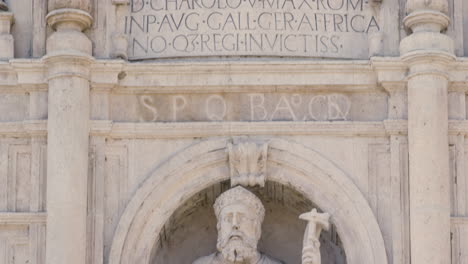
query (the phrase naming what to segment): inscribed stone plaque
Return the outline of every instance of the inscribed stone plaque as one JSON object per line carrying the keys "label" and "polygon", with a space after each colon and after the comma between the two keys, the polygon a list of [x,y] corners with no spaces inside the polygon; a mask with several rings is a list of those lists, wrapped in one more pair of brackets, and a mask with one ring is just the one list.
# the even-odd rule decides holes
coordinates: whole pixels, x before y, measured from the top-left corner
{"label": "inscribed stone plaque", "polygon": [[386,119],[387,103],[387,96],[383,93],[356,93],[352,94],[340,93],[235,93],[197,94],[157,94],[145,93],[132,95],[124,94],[115,94],[111,96],[111,119],[120,122],[182,122],[215,121],[333,121],[374,121]]}
{"label": "inscribed stone plaque", "polygon": [[372,6],[369,0],[131,0],[128,14],[124,19],[123,30],[128,39],[129,47],[128,54],[130,59],[159,58],[197,56],[277,56],[300,57],[363,58],[369,55],[369,41],[381,32],[380,22],[376,14],[379,7]]}

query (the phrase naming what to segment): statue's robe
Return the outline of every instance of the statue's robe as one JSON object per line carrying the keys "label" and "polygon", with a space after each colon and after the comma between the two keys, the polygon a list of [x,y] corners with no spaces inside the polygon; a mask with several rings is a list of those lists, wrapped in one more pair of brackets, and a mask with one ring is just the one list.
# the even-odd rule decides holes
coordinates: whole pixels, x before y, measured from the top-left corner
{"label": "statue's robe", "polygon": [[[225,264],[222,257],[221,253],[217,252],[207,256],[201,257],[192,263],[193,264]],[[254,264],[284,264],[281,262],[273,259],[263,254],[262,253],[260,259]]]}

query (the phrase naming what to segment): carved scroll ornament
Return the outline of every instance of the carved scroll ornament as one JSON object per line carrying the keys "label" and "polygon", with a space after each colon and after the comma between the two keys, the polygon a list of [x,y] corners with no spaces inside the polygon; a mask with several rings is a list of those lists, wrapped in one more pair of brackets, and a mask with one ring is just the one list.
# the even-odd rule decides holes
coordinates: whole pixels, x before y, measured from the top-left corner
{"label": "carved scroll ornament", "polygon": [[258,185],[264,188],[266,177],[266,167],[268,143],[243,142],[236,144],[228,144],[229,160],[231,179],[231,186],[241,185],[248,186],[253,186]]}

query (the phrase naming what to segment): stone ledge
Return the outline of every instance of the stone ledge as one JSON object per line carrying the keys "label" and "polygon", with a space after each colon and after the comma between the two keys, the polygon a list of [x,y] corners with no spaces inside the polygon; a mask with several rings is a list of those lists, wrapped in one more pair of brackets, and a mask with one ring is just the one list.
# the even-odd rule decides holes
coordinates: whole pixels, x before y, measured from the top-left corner
{"label": "stone ledge", "polygon": [[[91,127],[91,135],[96,136],[102,136],[114,138],[185,138],[219,136],[254,135],[316,135],[339,136],[373,136],[382,137],[388,134],[406,134],[406,120],[401,120],[390,121],[392,123],[376,122],[350,122],[346,121],[328,122],[291,122],[287,121],[283,122],[210,122],[146,123],[114,122],[110,120],[93,120]],[[0,122],[0,135],[7,136],[22,137],[43,136],[47,135],[47,120],[31,120],[22,122]]]}
{"label": "stone ledge", "polygon": [[[268,61],[212,61],[190,62],[171,61],[147,62],[128,62],[121,60],[93,60],[89,57],[90,61],[91,81],[91,88],[96,91],[102,90],[123,93],[168,93],[185,92],[196,93],[219,92],[242,92],[255,90],[262,91],[282,91],[289,92],[301,90],[305,91],[350,92],[382,91],[380,85],[386,89],[401,88],[406,87],[407,65],[398,57],[374,57],[369,60],[334,60],[320,61],[290,60],[280,61],[276,60]],[[0,73],[4,76],[0,81],[0,92],[20,92],[32,90],[47,90],[47,73],[45,61],[41,59],[13,59],[8,62],[0,62]],[[459,90],[468,89],[468,58],[457,58],[450,66],[449,76],[453,88]]]}
{"label": "stone ledge", "polygon": [[468,120],[459,121],[453,120],[449,120],[449,134],[454,135],[468,135]]}
{"label": "stone ledge", "polygon": [[452,216],[451,218],[451,222],[452,226],[468,225],[468,217],[462,216]]}
{"label": "stone ledge", "polygon": [[[192,122],[170,123],[115,123],[107,121],[94,121],[91,134],[97,136],[104,136],[114,138],[185,138],[202,137],[225,136],[256,135],[273,135],[277,136],[294,135],[315,135],[338,136],[373,136],[382,137],[386,135],[386,131],[382,122],[348,122],[344,121],[336,122]],[[94,128],[99,127],[99,129]]]}
{"label": "stone ledge", "polygon": [[[262,122],[177,122],[179,123],[149,122],[114,122],[110,120],[92,120],[90,135],[95,136],[102,136],[114,138],[189,138],[198,137],[221,136],[254,135],[315,135],[338,136],[359,136],[384,137],[390,135],[407,135],[407,120],[389,120],[370,122],[360,122],[344,121],[326,122],[312,121],[304,122],[284,121]],[[0,136],[26,137],[43,137],[47,135],[47,120],[28,120],[21,122],[0,122]],[[452,135],[468,135],[468,120],[459,121],[455,120],[449,120],[449,133]]]}
{"label": "stone ledge", "polygon": [[[19,224],[42,223],[47,223],[47,212],[0,212],[0,224]],[[460,216],[451,216],[451,224],[454,226],[464,225],[468,225],[468,217]]]}
{"label": "stone ledge", "polygon": [[0,135],[4,136],[19,137],[24,137],[41,136],[45,137],[47,134],[47,120],[24,120],[26,121],[12,122],[0,122]]}
{"label": "stone ledge", "polygon": [[44,223],[44,225],[47,221],[47,213],[45,212],[1,212],[0,215],[0,224],[23,224],[40,223]]}
{"label": "stone ledge", "polygon": [[119,83],[120,87],[127,90],[140,89],[155,91],[170,91],[174,89],[178,91],[204,92],[217,90],[222,91],[232,90],[238,91],[240,87],[267,86],[313,87],[329,91],[333,90],[364,91],[376,89],[376,78],[369,61],[290,61],[258,61],[236,62],[209,62],[137,63],[128,63],[122,68],[126,75]]}

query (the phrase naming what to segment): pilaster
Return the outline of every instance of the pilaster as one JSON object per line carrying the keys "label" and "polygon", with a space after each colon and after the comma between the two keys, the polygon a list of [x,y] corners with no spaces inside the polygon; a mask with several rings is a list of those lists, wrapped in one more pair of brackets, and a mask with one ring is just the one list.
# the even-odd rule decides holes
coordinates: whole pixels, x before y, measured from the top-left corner
{"label": "pilaster", "polygon": [[407,63],[409,70],[407,79],[408,99],[408,118],[410,217],[411,259],[411,264],[447,264],[450,260],[450,190],[448,136],[448,71],[450,65],[454,60],[453,40],[441,33],[450,24],[450,19],[446,14],[448,10],[448,0],[409,0],[407,4],[408,15],[404,20],[405,25],[412,30],[412,34],[401,41],[400,50],[402,60]]}
{"label": "pilaster", "polygon": [[81,32],[90,27],[92,19],[88,12],[88,1],[55,1],[49,1],[49,13],[47,17],[47,22],[55,31],[47,40],[47,55],[44,59],[48,69],[48,121],[47,125],[48,135],[47,182],[47,210],[48,214],[47,229],[47,247],[46,258],[48,264],[57,264],[62,263],[79,264],[86,263],[87,201],[88,155],[90,120],[89,84],[92,47],[91,41]]}

